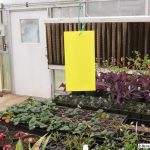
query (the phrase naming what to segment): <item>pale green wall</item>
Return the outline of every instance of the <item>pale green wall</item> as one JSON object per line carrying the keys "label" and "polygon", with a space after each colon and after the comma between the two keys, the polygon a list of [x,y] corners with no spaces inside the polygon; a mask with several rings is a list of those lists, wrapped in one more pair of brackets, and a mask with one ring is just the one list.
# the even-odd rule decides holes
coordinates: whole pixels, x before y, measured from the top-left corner
{"label": "pale green wall", "polygon": [[9,57],[8,53],[0,53],[0,66],[2,66],[2,79],[3,79],[2,83],[3,89],[11,90],[11,83],[10,70],[10,66]]}

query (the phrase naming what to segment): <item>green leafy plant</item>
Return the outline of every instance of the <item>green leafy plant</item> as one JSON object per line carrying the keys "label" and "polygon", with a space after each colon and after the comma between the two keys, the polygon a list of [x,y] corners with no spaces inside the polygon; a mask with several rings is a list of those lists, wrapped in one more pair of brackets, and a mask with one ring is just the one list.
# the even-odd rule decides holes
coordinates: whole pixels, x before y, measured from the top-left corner
{"label": "green leafy plant", "polygon": [[104,143],[100,146],[96,146],[98,147],[94,150],[138,150],[138,146],[137,148],[138,142],[137,144],[138,140],[138,135],[135,133],[129,133],[131,132],[127,130],[123,130],[125,131],[122,131],[122,135],[120,135],[117,139],[113,139],[108,135],[110,134],[105,134],[104,139],[105,137]]}
{"label": "green leafy plant", "polygon": [[113,140],[109,140],[111,139],[107,137],[106,136],[104,141],[103,146],[99,146],[96,150],[114,150],[118,149],[118,147],[115,141]]}
{"label": "green leafy plant", "polygon": [[104,110],[100,109],[97,111],[96,112],[94,115],[95,118],[105,119],[109,119],[110,117],[111,116],[107,113],[103,112],[103,111]]}
{"label": "green leafy plant", "polygon": [[[102,132],[108,123],[110,124],[110,122],[115,125],[115,121],[116,117],[114,115],[114,120],[111,119],[109,114],[102,111],[104,110],[101,109],[96,112],[84,110],[80,108],[72,109],[74,108],[68,109],[64,108],[60,109],[62,107],[55,106],[57,105],[53,103],[45,100],[33,99],[32,100],[31,98],[18,105],[13,105],[15,106],[10,107],[1,113],[1,117],[9,115],[10,119],[10,121],[14,123],[14,125],[17,125],[21,123],[24,124],[28,125],[29,129],[29,130],[33,130],[36,128],[42,128],[48,131],[55,131],[53,130],[70,132],[74,134],[79,134],[79,135],[83,134],[87,135],[86,134],[90,133],[94,136],[98,135],[98,133]],[[101,124],[101,128],[99,127],[100,123]],[[103,124],[100,122],[103,121]],[[111,127],[108,128],[111,129]],[[12,115],[9,114],[14,114]]]}
{"label": "green leafy plant", "polygon": [[89,122],[87,121],[81,121],[83,122],[79,123],[77,129],[76,127],[73,133],[74,134],[79,134],[80,135],[84,133],[86,134],[86,130],[88,127]]}
{"label": "green leafy plant", "polygon": [[91,145],[94,140],[95,139],[91,138],[88,134],[85,138],[84,134],[82,134],[79,136],[75,135],[75,136],[68,135],[65,141],[64,142],[65,146],[66,144],[66,148],[70,149],[70,150],[74,148],[78,150],[82,150],[83,148],[83,146],[84,144]]}
{"label": "green leafy plant", "polygon": [[120,138],[122,142],[122,143],[124,146],[122,150],[137,150],[138,135],[135,133],[129,133],[131,132],[127,130],[123,132],[123,137]]}
{"label": "green leafy plant", "polygon": [[83,113],[83,110],[79,108],[76,108],[68,114],[68,116],[73,117],[75,116]]}
{"label": "green leafy plant", "polygon": [[61,117],[54,116],[56,117],[51,118],[51,121],[47,129],[47,131],[49,131],[59,128],[63,122],[61,119]]}
{"label": "green leafy plant", "polygon": [[[41,147],[41,150],[45,150],[46,146],[49,141],[50,137],[50,134],[47,138],[46,135],[45,135],[39,139],[33,146],[32,149],[29,143],[29,149],[27,150],[39,150]],[[14,150],[24,150],[24,149],[21,139],[19,139],[16,145],[16,149]]]}
{"label": "green leafy plant", "polygon": [[58,142],[60,140],[61,134],[59,132],[55,132],[51,134],[50,135],[50,141]]}
{"label": "green leafy plant", "polygon": [[140,53],[138,52],[140,51],[133,51],[132,54],[133,52],[133,57],[127,57],[128,63],[128,68],[140,70],[147,70],[147,63],[148,65],[150,58],[149,60],[149,55],[147,54],[146,53],[142,59],[142,57]]}

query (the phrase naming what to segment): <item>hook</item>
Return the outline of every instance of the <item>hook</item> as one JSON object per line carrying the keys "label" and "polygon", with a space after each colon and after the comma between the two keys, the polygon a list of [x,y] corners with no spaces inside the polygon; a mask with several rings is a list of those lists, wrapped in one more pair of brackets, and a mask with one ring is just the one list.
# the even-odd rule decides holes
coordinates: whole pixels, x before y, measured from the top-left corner
{"label": "hook", "polygon": [[27,6],[25,7],[29,7],[29,3],[27,1],[25,5]]}

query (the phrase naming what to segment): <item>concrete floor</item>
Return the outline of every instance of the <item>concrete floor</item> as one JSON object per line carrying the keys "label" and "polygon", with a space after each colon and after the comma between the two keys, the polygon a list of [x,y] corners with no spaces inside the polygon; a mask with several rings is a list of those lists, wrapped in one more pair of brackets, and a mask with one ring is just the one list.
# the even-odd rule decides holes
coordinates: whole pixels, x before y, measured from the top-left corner
{"label": "concrete floor", "polygon": [[15,104],[18,104],[22,102],[26,99],[27,99],[27,96],[21,96],[9,94],[7,94],[2,97],[0,97],[0,111],[2,111],[6,109],[6,108]]}

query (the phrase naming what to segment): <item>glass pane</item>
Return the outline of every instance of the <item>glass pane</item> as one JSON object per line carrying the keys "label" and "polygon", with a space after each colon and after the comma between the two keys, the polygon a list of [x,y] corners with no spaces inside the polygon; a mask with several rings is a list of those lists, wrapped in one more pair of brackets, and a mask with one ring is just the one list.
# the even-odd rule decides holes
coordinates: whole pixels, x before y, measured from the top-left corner
{"label": "glass pane", "polygon": [[24,43],[38,43],[40,42],[39,37],[39,20],[37,19],[22,19],[20,20],[21,28],[21,41]]}
{"label": "glass pane", "polygon": [[120,3],[119,8],[119,12],[121,16],[136,16],[145,15],[145,0],[141,1],[143,0],[133,0],[135,1],[127,0],[121,0]]}
{"label": "glass pane", "polygon": [[83,6],[80,7],[76,6],[69,6],[67,7],[60,7],[52,8],[52,17],[55,18],[66,18],[77,17],[81,16],[79,17],[83,17]]}
{"label": "glass pane", "polygon": [[101,16],[99,17],[104,16],[117,16],[118,12],[117,11],[117,1],[104,1],[100,2],[93,2],[87,3],[87,11],[86,15],[89,16],[93,17],[98,16],[96,17]]}
{"label": "glass pane", "polygon": [[83,7],[82,6],[80,7],[76,6],[76,7],[71,6],[73,7],[66,7],[62,8],[62,17],[66,18],[77,17],[83,17]]}
{"label": "glass pane", "polygon": [[92,17],[105,16],[132,16],[145,15],[145,1],[143,0],[112,0],[108,0],[110,1],[93,2],[91,2],[87,3],[87,15]]}
{"label": "glass pane", "polygon": [[65,71],[63,70],[54,70],[54,74],[55,82],[54,80],[55,84],[55,91],[63,91],[63,88],[59,88],[59,85],[60,87],[61,83],[65,83]]}
{"label": "glass pane", "polygon": [[52,18],[61,18],[62,17],[61,8],[60,7],[56,8],[58,7],[54,8],[52,8]]}

